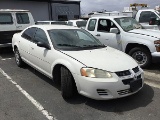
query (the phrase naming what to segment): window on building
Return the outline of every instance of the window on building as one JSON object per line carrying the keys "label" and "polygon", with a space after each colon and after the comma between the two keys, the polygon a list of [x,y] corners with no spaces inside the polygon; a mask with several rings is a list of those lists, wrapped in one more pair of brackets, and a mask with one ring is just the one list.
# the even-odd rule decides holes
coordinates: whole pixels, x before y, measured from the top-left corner
{"label": "window on building", "polygon": [[0,13],[0,24],[13,24],[12,16],[11,13]]}
{"label": "window on building", "polygon": [[58,15],[58,20],[61,21],[68,21],[68,19],[67,15]]}
{"label": "window on building", "polygon": [[148,11],[143,11],[140,15],[139,22],[142,23],[149,22],[151,17],[157,18],[157,16],[154,12]]}
{"label": "window on building", "polygon": [[98,20],[94,19],[92,19],[89,21],[88,30],[90,31],[94,31],[95,29],[96,21]]}
{"label": "window on building", "polygon": [[28,14],[26,13],[16,13],[17,23],[20,24],[29,24],[30,23]]}
{"label": "window on building", "polygon": [[74,17],[75,19],[79,19],[79,15],[74,15]]}
{"label": "window on building", "polygon": [[36,28],[29,28],[23,32],[22,37],[30,41],[34,40],[33,39],[34,33],[35,35]]}

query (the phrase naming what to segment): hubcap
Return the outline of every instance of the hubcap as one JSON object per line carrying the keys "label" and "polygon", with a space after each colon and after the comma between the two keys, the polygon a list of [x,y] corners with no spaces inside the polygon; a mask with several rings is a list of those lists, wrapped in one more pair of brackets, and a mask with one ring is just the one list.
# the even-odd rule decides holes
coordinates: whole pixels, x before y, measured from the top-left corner
{"label": "hubcap", "polygon": [[140,51],[135,51],[137,52],[133,53],[132,57],[136,60],[139,65],[143,65],[146,64],[147,60],[147,56],[144,52]]}

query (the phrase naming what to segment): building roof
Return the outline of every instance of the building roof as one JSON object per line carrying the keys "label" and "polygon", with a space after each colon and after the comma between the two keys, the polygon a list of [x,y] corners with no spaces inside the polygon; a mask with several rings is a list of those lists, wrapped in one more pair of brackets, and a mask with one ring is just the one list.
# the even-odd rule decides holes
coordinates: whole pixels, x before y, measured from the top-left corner
{"label": "building roof", "polygon": [[82,2],[79,0],[0,0],[3,1],[31,1],[44,2]]}

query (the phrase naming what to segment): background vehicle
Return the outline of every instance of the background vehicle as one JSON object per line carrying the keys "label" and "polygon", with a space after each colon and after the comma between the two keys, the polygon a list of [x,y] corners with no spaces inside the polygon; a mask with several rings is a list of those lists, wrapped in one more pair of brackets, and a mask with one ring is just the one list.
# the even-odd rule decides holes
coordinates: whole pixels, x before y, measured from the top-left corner
{"label": "background vehicle", "polygon": [[38,21],[34,24],[41,25],[48,25],[46,24],[54,25],[52,24],[61,25],[67,25],[67,22],[65,21]]}
{"label": "background vehicle", "polygon": [[23,62],[25,62],[55,81],[54,82],[61,83],[61,89],[63,98],[69,98],[73,96],[76,91],[83,95],[93,99],[104,100],[123,97],[134,94],[140,90],[143,86],[143,79],[144,81],[143,71],[138,65],[131,57],[124,53],[120,51],[113,48],[107,47],[103,45],[89,33],[83,29],[62,25],[37,25],[26,28],[23,32],[14,35],[12,41],[12,45],[15,55],[16,64],[22,68]]}
{"label": "background vehicle", "polygon": [[122,51],[128,54],[134,58],[139,64],[140,66],[144,68],[149,66],[153,60],[155,63],[157,58],[158,61],[160,58],[160,31],[143,29],[143,28],[136,20],[131,17],[121,16],[100,16],[98,17],[93,17],[89,19],[86,26],[86,30],[88,31],[94,36],[98,39],[104,44]]}
{"label": "background vehicle", "polygon": [[87,23],[87,21],[85,20],[79,19],[77,20],[70,20],[68,21],[68,25],[71,26],[78,27],[85,28],[85,27]]}
{"label": "background vehicle", "polygon": [[34,21],[34,20],[31,13],[27,10],[17,10],[13,9],[15,10],[7,9],[0,9],[0,47],[12,46],[11,45],[12,37],[14,33],[22,31],[23,29],[31,25],[35,24]]}
{"label": "background vehicle", "polygon": [[147,9],[145,10],[140,10],[136,13],[135,18],[143,27],[147,29],[151,29],[160,30],[160,12],[157,11],[153,9]]}

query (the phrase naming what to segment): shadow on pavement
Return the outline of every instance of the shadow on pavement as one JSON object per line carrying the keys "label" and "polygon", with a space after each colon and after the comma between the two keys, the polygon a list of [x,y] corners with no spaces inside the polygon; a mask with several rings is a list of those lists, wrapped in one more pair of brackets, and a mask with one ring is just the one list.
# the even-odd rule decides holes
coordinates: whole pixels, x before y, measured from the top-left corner
{"label": "shadow on pavement", "polygon": [[146,71],[154,73],[160,74],[160,63],[155,63],[151,64],[152,65],[148,68],[144,69]]}
{"label": "shadow on pavement", "polygon": [[14,54],[12,50],[12,47],[6,47],[4,48],[0,48],[0,57],[1,59],[10,58],[14,57]]}
{"label": "shadow on pavement", "polygon": [[[154,95],[154,93],[153,89],[149,86],[145,84],[144,83],[144,87],[137,93],[133,95],[127,97],[111,100],[107,100],[103,101],[99,100],[94,100],[83,96],[78,94],[75,95],[72,99],[66,100],[65,101],[70,104],[81,104],[85,103],[85,105],[87,105],[91,107],[102,111],[113,112],[117,113],[118,114],[123,114],[124,111],[129,111],[140,107],[144,107],[151,103]],[[56,88],[60,91],[61,90],[60,85],[56,84],[50,79],[37,71],[30,67],[27,67],[27,69],[40,78],[51,85]]]}
{"label": "shadow on pavement", "polygon": [[114,112],[118,114],[123,114],[123,112],[132,110],[140,107],[144,107],[151,103],[152,101],[153,95],[154,97],[154,92],[152,88],[149,86],[145,84],[144,83],[144,87],[137,93],[133,95],[127,97],[111,100],[107,100],[103,101],[93,100],[79,95],[75,98],[71,100],[65,102],[67,102],[71,104],[75,104],[84,103],[89,106],[96,109],[103,111],[110,112]]}

